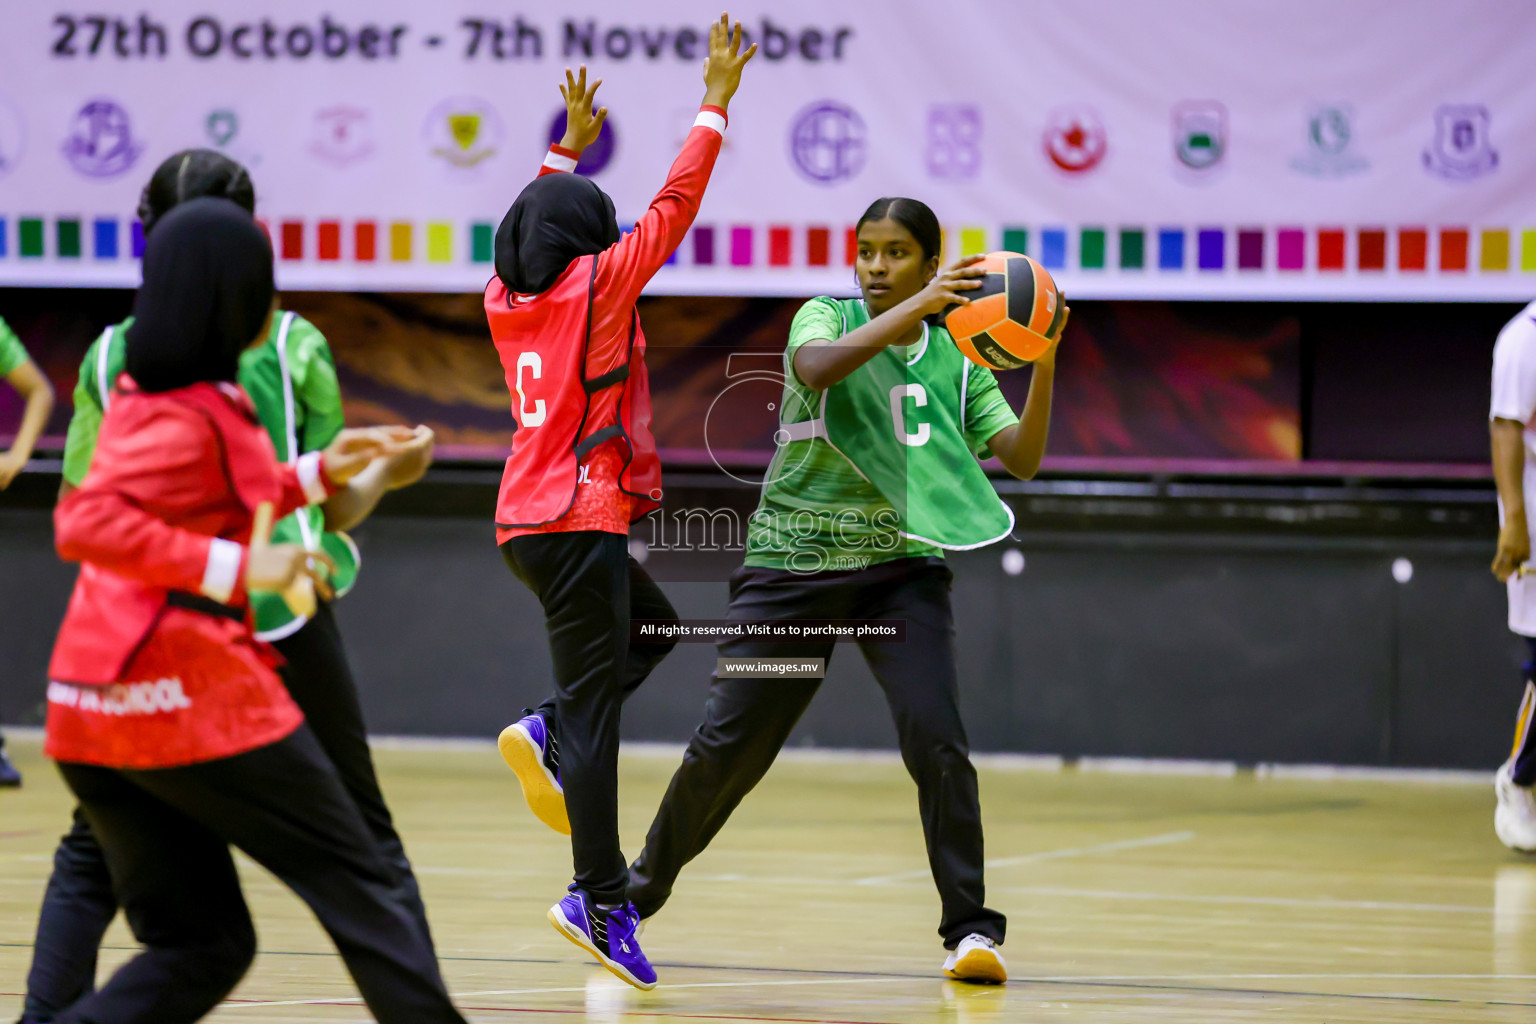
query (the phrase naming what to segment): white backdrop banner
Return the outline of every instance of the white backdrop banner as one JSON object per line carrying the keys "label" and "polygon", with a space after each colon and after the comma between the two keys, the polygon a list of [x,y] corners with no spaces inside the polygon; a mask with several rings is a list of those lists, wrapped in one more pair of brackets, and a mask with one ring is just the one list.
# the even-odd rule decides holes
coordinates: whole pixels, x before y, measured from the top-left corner
{"label": "white backdrop banner", "polygon": [[[781,0],[735,11],[761,49],[732,107],[729,134],[697,224],[651,289],[659,293],[806,295],[851,290],[849,229],[874,197],[905,194],[928,202],[946,225],[946,256],[1005,248],[1035,255],[1074,297],[1525,299],[1536,293],[1536,4],[1525,0],[1156,0],[1041,0],[980,5],[906,0]],[[455,0],[220,1],[166,0],[73,7],[44,0],[0,0],[0,285],[136,285],[141,238],[132,211],[156,163],[184,147],[218,148],[250,167],[285,289],[479,290],[490,275],[493,230],[563,124],[561,69],[584,61],[601,78],[609,125],[583,166],[614,198],[623,222],[638,217],[663,179],[699,103],[706,29],[718,6],[685,0],[507,5]]]}

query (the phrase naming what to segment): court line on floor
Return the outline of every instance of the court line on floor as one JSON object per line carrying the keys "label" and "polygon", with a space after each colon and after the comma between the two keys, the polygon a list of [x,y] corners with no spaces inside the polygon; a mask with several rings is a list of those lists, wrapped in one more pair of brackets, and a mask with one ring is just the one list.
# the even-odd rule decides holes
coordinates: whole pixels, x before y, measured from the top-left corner
{"label": "court line on floor", "polygon": [[[1492,915],[1496,909],[1491,906],[1452,905],[1359,900],[1338,900],[1289,897],[1233,896],[1080,889],[1045,886],[989,885],[989,889],[1037,895],[1086,897],[1100,899],[1158,901],[1293,907],[1311,907],[1335,909]],[[1536,909],[1512,909],[1499,912],[1520,916],[1536,916]]]}
{"label": "court line on floor", "polygon": [[[1491,906],[1454,905],[1381,901],[1314,899],[1291,897],[1235,896],[1083,889],[1030,885],[1013,885],[988,882],[989,891],[1049,896],[1061,896],[1099,899],[1156,901],[1294,907],[1312,907],[1329,909],[1493,915],[1496,910]],[[733,873],[691,876],[692,882],[791,886],[819,888],[842,887],[850,884],[841,880],[798,876],[770,876]],[[922,887],[925,883],[915,880],[883,883],[891,887]],[[1498,911],[1519,916],[1536,916],[1536,909]]]}
{"label": "court line on floor", "polygon": [[[778,987],[811,985],[886,984],[892,980],[888,977],[866,977],[840,977],[781,980],[764,980],[665,984],[665,990],[721,988]],[[534,995],[587,992],[588,985],[564,987],[542,987],[505,990],[488,990],[452,993],[456,1000],[505,995]],[[361,999],[340,1000],[331,997],[324,999],[309,999],[265,1002],[241,1002],[232,1008],[245,1008],[251,1005],[266,1007],[310,1005],[327,1005],[340,1003],[361,1004]]]}
{"label": "court line on floor", "polygon": [[[1086,846],[1057,849],[986,861],[984,866],[988,869],[1045,861],[1106,853],[1185,842],[1195,838],[1196,833],[1192,831],[1181,831],[1134,839],[1108,842]],[[856,879],[853,884],[868,886],[886,885],[911,879],[929,878],[930,869],[913,871]]]}

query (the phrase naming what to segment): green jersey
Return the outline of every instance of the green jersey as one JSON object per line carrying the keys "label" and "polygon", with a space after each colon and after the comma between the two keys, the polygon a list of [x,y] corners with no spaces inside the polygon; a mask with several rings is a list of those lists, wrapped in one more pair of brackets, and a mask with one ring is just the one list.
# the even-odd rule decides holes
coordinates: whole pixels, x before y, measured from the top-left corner
{"label": "green jersey", "polygon": [[0,318],[0,380],[6,377],[29,360],[29,356],[19,339],[4,321]]}
{"label": "green jersey", "polygon": [[[275,315],[267,342],[242,354],[237,381],[249,395],[281,461],[292,464],[300,455],[326,447],[343,428],[342,400],[329,344],[319,330],[294,312]],[[64,480],[77,487],[89,471],[105,409],[110,405],[113,384],[125,369],[126,333],[132,318],[105,330],[85,354],[74,394],[74,411],[68,428],[63,469]],[[325,532],[323,510],[309,505],[274,525],[273,542],[299,543],[312,550],[323,549],[337,562],[338,571],[333,581],[338,597],[352,588],[359,560],[356,548],[345,534]],[[258,637],[275,640],[297,631],[307,620],[294,616],[277,594],[252,594]]]}
{"label": "green jersey", "polygon": [[[942,548],[902,530],[909,509],[898,509],[820,429],[799,429],[823,418],[823,394],[805,385],[794,372],[794,355],[800,346],[812,340],[832,341],[869,320],[862,303],[819,297],[803,305],[792,323],[785,359],[780,445],[771,464],[759,504],[748,530],[746,565],[806,571],[856,568],[897,558],[942,555]],[[955,415],[942,422],[961,422],[960,439],[946,438],[977,456],[989,455],[988,440],[1018,421],[990,370],[963,360],[946,330],[925,325],[921,339],[910,346],[891,346],[833,388],[860,384],[863,376],[897,374],[915,381],[927,376],[957,377]],[[878,426],[896,441],[906,434],[909,446],[915,438],[904,419],[914,410],[912,397],[889,406],[891,421]],[[949,474],[937,479],[910,479],[906,491],[918,497],[927,489],[952,489],[955,480]],[[931,463],[911,461],[915,476],[935,472]],[[969,468],[980,477],[980,468],[972,461]],[[930,427],[917,425],[918,434]]]}

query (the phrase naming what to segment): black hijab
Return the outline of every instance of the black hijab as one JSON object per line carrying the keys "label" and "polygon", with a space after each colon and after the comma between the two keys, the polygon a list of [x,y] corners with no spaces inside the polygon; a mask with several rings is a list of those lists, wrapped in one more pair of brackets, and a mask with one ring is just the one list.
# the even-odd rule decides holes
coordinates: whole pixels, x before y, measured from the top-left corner
{"label": "black hijab", "polygon": [[143,282],[134,300],[133,320],[126,337],[126,370],[144,392],[163,392],[205,381],[235,381],[241,353],[253,343],[270,310],[274,292],[272,251],[264,234],[249,214],[227,198],[199,198],[182,203],[163,216],[148,239],[143,260]]}
{"label": "black hijab", "polygon": [[495,238],[495,268],[498,277],[510,291],[522,294],[537,294],[547,290],[577,257],[603,252],[620,239],[613,202],[592,180],[570,172],[539,176],[522,191],[500,224]]}

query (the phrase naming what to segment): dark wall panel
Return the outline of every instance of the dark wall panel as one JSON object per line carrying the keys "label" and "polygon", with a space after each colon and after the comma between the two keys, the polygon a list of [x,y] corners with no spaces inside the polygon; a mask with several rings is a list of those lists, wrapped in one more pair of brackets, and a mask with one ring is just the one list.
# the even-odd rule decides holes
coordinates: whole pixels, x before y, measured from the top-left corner
{"label": "dark wall panel", "polygon": [[[1504,628],[1503,590],[1486,574],[1487,545],[1469,541],[1208,534],[1044,533],[1021,535],[1027,568],[1015,577],[1002,572],[1000,547],[953,556],[963,709],[975,750],[1272,761],[1493,767],[1505,754],[1519,688],[1520,645]],[[357,591],[337,606],[372,729],[381,733],[490,737],[549,691],[550,666],[539,605],[502,564],[487,526],[476,518],[381,515],[356,533],[366,559]],[[5,509],[0,521],[0,722],[40,723],[47,657],[74,575],[52,555],[49,516],[42,510]],[[827,680],[790,743],[862,748],[894,747],[889,711],[856,646],[839,646]],[[698,723],[716,651],[708,645],[682,644],[625,708],[625,737],[682,742]],[[684,617],[716,618],[724,614],[724,582],[677,582],[665,552],[648,562]],[[725,552],[693,558],[688,578],[724,581],[740,556]],[[1399,556],[1415,565],[1411,583],[1395,583],[1390,565]]]}

